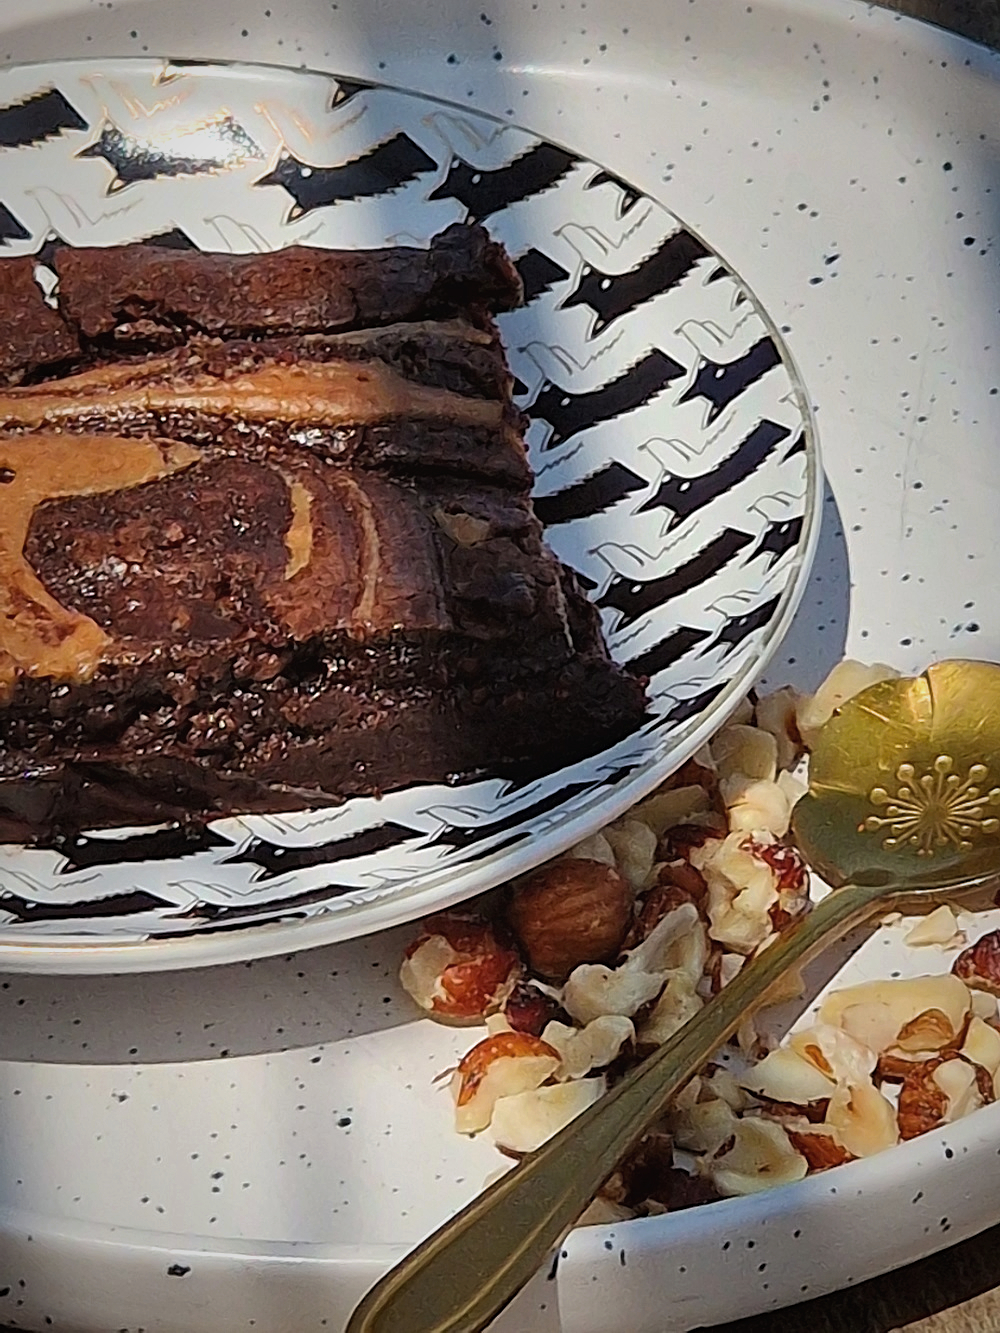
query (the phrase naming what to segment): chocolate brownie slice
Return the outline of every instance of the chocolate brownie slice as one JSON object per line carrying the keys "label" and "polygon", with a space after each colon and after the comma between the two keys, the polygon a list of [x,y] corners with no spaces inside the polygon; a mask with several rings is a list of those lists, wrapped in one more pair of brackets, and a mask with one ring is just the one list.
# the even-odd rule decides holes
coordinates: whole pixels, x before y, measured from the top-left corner
{"label": "chocolate brownie slice", "polygon": [[308,806],[466,774],[566,764],[629,733],[645,711],[643,685],[611,663],[595,611],[545,544],[530,502],[530,474],[509,374],[492,315],[517,299],[516,273],[479,227],[451,228],[426,251],[306,252],[240,257],[122,249],[58,253],[60,309],[77,334],[76,363],[55,379],[40,359],[25,370],[32,382],[0,391],[0,839],[46,841],[83,827]]}

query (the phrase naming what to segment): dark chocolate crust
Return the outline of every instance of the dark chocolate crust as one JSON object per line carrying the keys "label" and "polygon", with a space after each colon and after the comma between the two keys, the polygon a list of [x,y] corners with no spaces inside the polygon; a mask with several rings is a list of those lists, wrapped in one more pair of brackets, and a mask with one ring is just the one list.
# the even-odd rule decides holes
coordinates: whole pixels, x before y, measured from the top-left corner
{"label": "dark chocolate crust", "polygon": [[194,332],[225,336],[321,332],[369,327],[457,313],[511,309],[520,302],[521,282],[502,248],[490,240],[483,229],[455,224],[436,237],[427,251],[402,247],[384,250],[334,251],[302,246],[259,255],[216,255],[139,246],[116,249],[62,249],[54,260],[60,281],[60,303],[70,321],[89,339],[111,336],[121,342],[178,342]]}
{"label": "dark chocolate crust", "polygon": [[17,384],[30,372],[71,362],[82,354],[78,338],[59,312],[48,305],[34,275],[35,262],[30,256],[3,260],[0,264],[0,383]]}
{"label": "dark chocolate crust", "polygon": [[0,299],[18,300],[36,321],[18,367],[0,361],[11,386],[0,398],[0,839],[50,843],[83,828],[206,818],[232,812],[295,809],[462,775],[564,765],[629,734],[644,713],[644,687],[608,659],[596,611],[547,547],[530,502],[531,475],[494,314],[518,301],[518,276],[480,227],[457,227],[437,238],[428,251],[304,252],[234,257],[128,248],[58,253],[60,311],[19,291],[29,261],[0,262]]}

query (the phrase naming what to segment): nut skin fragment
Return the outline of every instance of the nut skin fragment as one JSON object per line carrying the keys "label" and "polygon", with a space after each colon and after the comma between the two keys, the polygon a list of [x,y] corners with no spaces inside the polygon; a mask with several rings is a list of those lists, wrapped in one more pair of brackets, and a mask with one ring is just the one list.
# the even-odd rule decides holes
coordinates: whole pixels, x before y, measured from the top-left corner
{"label": "nut skin fragment", "polygon": [[700,904],[707,900],[708,886],[704,876],[687,860],[680,859],[662,864],[658,870],[658,883],[660,887],[673,887],[689,896],[690,900]]}
{"label": "nut skin fragment", "polygon": [[984,991],[995,996],[1000,996],[1000,930],[994,930],[985,935],[962,952],[953,963],[952,972],[973,989]]}
{"label": "nut skin fragment", "polygon": [[693,1175],[675,1166],[671,1136],[661,1129],[655,1129],[645,1136],[621,1165],[616,1175],[608,1184],[612,1197],[620,1195],[619,1201],[641,1213],[659,1211],[646,1206],[653,1203],[670,1212],[715,1201],[720,1197],[709,1178],[699,1175]]}
{"label": "nut skin fragment", "polygon": [[[949,1097],[933,1078],[934,1071],[949,1061],[965,1059],[956,1051],[947,1051],[932,1059],[912,1066],[905,1072],[900,1089],[897,1116],[901,1140],[909,1140],[934,1129],[945,1122],[949,1107]],[[988,1072],[979,1066],[973,1066],[976,1074],[976,1085],[986,1105],[994,1100],[993,1082]]]}
{"label": "nut skin fragment", "polygon": [[601,962],[616,955],[631,922],[633,895],[625,881],[614,868],[592,860],[566,859],[543,867],[515,890],[508,907],[508,919],[532,970],[552,980],[564,980],[579,964]]}
{"label": "nut skin fragment", "polygon": [[886,1053],[880,1056],[873,1076],[876,1086],[880,1086],[884,1083],[895,1084],[901,1084],[916,1069],[924,1062],[910,1060],[900,1056]]}
{"label": "nut skin fragment", "polygon": [[717,776],[713,768],[700,761],[699,757],[705,754],[704,748],[698,755],[689,760],[668,779],[662,785],[661,790],[670,790],[685,786],[700,785],[713,795],[717,789]]}
{"label": "nut skin fragment", "polygon": [[939,1009],[931,1008],[919,1014],[901,1029],[895,1043],[898,1050],[904,1053],[940,1050],[952,1044],[957,1038],[947,1015]]}
{"label": "nut skin fragment", "polygon": [[810,1171],[822,1171],[855,1160],[850,1153],[831,1136],[826,1134],[796,1131],[786,1124],[785,1128],[792,1145],[806,1160]]}
{"label": "nut skin fragment", "polygon": [[514,1031],[540,1036],[551,1021],[567,1022],[568,1017],[557,1001],[528,983],[520,981],[514,986],[503,1007],[503,1014]]}
{"label": "nut skin fragment", "polygon": [[691,852],[703,847],[706,843],[721,836],[721,828],[714,830],[706,826],[695,824],[684,824],[668,829],[661,839],[658,851],[658,859],[669,862],[682,859],[689,862]]}
{"label": "nut skin fragment", "polygon": [[754,1097],[769,1116],[783,1121],[788,1130],[787,1117],[795,1117],[806,1120],[811,1124],[822,1124],[826,1117],[829,1105],[829,1098],[802,1103],[795,1103],[768,1098],[759,1093],[753,1093]]}
{"label": "nut skin fragment", "polygon": [[[696,901],[689,892],[673,883],[660,883],[643,896],[638,905],[638,910],[621,945],[621,954],[627,953],[648,937],[659,923],[667,914],[683,904]],[[700,878],[699,872],[690,867],[692,873]]]}

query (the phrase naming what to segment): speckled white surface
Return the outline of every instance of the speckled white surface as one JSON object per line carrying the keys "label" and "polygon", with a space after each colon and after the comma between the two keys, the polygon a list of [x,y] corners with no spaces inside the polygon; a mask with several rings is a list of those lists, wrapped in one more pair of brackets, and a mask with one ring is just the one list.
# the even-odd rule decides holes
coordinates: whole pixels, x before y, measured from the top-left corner
{"label": "speckled white surface", "polygon": [[[998,427],[996,204],[1000,92],[997,58],[943,33],[852,3],[508,2],[501,8],[435,2],[199,6],[36,0],[29,14],[0,11],[0,57],[22,59],[149,51],[307,63],[469,101],[586,151],[661,198],[731,260],[783,326],[817,405],[832,493],[811,592],[771,677],[811,683],[844,650],[915,669],[936,655],[1000,656],[994,561],[1000,535]],[[10,979],[5,1004],[0,1122],[0,1315],[36,1328],[184,1331],[337,1327],[354,1297],[393,1252],[350,1248],[365,1241],[409,1242],[475,1188],[494,1163],[488,1151],[449,1136],[446,1108],[428,1081],[465,1039],[430,1025],[402,1027],[390,982],[399,943],[378,940],[211,973],[97,980]],[[540,1282],[504,1324],[513,1333],[685,1330],[833,1289],[940,1247],[993,1222],[1000,1175],[1000,1111],[993,1107],[949,1130],[774,1194],[571,1238],[554,1282]],[[947,967],[937,951],[906,961],[893,936],[875,937],[854,960],[852,973]]]}

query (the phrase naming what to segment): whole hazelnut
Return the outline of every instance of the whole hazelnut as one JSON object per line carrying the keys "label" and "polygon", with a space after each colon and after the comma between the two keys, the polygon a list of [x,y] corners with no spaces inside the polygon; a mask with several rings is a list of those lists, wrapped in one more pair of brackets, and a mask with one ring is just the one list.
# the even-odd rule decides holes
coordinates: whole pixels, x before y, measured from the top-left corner
{"label": "whole hazelnut", "polygon": [[508,909],[508,919],[532,970],[542,976],[561,982],[580,964],[601,962],[616,955],[632,920],[633,892],[620,874],[612,867],[597,861],[569,858],[549,864],[532,875],[514,891]]}

